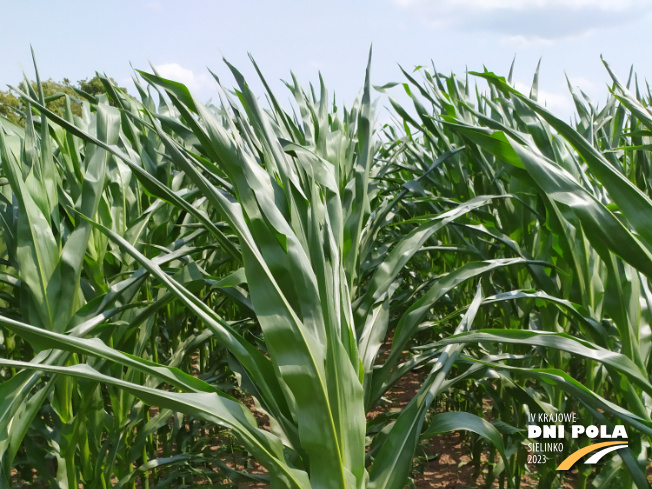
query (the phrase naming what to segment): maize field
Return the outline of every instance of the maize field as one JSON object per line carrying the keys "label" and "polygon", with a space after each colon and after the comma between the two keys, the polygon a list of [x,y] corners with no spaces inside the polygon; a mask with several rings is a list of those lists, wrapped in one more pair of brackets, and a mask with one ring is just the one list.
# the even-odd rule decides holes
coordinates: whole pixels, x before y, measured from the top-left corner
{"label": "maize field", "polygon": [[[487,71],[447,76],[427,68],[403,73],[403,81],[380,86],[360,67],[361,94],[351,106],[337,105],[323,81],[305,88],[295,79],[286,84],[293,103],[284,105],[252,62],[266,93],[255,94],[237,69],[227,63],[235,89],[214,75],[217,103],[203,104],[183,84],[140,70],[134,95],[101,76],[107,94],[44,97],[39,81],[23,83],[21,125],[0,117],[0,488],[149,488],[396,489],[431,486],[422,473],[451,432],[457,434],[478,482],[472,488],[649,488],[652,393],[652,152],[652,98],[631,73],[625,83],[604,63],[613,80],[603,108],[569,85],[577,112],[571,122],[560,119],[538,100],[538,73],[528,94],[517,92],[510,79]],[[628,444],[596,464],[578,463],[568,470],[557,470],[563,459],[594,442],[603,441],[620,425]],[[561,439],[534,439],[527,425],[572,414],[580,425],[603,427],[597,438],[571,437],[569,426]],[[532,443],[557,442],[555,452],[532,453]],[[63,116],[50,111],[47,101],[65,98]],[[384,104],[392,120],[381,126],[375,117]]]}

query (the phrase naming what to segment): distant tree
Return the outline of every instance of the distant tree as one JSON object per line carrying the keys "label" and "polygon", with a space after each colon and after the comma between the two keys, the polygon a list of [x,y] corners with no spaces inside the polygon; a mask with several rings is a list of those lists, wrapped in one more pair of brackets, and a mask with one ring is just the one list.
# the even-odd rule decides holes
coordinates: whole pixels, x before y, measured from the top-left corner
{"label": "distant tree", "polygon": [[[46,102],[46,107],[57,115],[63,116],[66,102],[64,96],[56,97],[58,95],[69,95],[74,99],[78,100],[84,97],[74,90],[78,89],[93,97],[106,93],[106,89],[99,76],[96,75],[92,78],[78,81],[76,86],[72,85],[69,79],[65,77],[62,82],[57,82],[51,79],[42,82],[41,84]],[[27,107],[23,104],[22,100],[9,91],[0,91],[0,115],[17,124],[24,125],[23,115]],[[71,104],[72,113],[76,115],[81,115],[81,104],[72,99]],[[24,81],[17,86],[21,91],[26,92],[27,87]],[[30,83],[33,90],[37,90],[36,82],[32,81]],[[117,86],[116,81],[110,78],[111,83]],[[122,91],[126,92],[126,88],[120,87]]]}
{"label": "distant tree", "polygon": [[0,91],[0,116],[2,116],[14,123],[19,123],[20,119],[18,112],[20,105],[20,100],[8,91]]}
{"label": "distant tree", "polygon": [[[83,91],[91,95],[95,96],[106,92],[104,85],[97,75],[89,80],[87,79],[78,81],[78,87]],[[117,85],[114,79],[110,79],[113,84]]]}

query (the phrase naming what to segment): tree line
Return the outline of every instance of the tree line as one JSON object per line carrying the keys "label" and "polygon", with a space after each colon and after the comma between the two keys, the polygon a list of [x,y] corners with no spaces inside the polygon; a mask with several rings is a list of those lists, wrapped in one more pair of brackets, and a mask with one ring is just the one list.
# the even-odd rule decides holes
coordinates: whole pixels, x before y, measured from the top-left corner
{"label": "tree line", "polygon": [[[81,100],[85,99],[94,98],[106,92],[106,88],[99,74],[93,77],[80,80],[74,85],[67,77],[60,81],[49,79],[41,83],[47,107],[58,115],[63,116],[65,112],[66,102],[65,95],[69,95],[71,99],[71,110],[74,115],[81,115]],[[23,101],[11,90],[0,91],[0,114],[15,123],[24,126],[26,107]],[[17,87],[21,92],[29,92],[26,82],[22,81]],[[36,92],[37,86],[35,81],[30,81],[31,89]],[[110,78],[111,83],[117,86],[116,81]],[[120,90],[127,91],[122,86]]]}

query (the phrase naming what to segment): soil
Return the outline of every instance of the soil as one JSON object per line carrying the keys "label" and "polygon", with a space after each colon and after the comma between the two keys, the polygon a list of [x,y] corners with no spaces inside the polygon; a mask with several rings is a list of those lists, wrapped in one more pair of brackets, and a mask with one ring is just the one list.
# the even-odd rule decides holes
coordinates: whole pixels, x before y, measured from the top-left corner
{"label": "soil", "polygon": [[[460,432],[454,432],[436,437],[420,447],[411,477],[416,489],[453,489],[486,488],[487,465],[475,466]],[[410,372],[401,379],[387,393],[383,404],[367,414],[367,419],[371,420],[383,413],[390,411],[400,411],[409,403],[421,386],[425,378],[425,372]],[[235,461],[236,467],[226,460],[227,465],[241,470],[244,465],[248,465],[247,472],[263,476],[267,471],[254,460],[246,460],[244,454]],[[243,399],[244,403],[252,412],[261,427],[269,429],[269,421],[265,415],[257,410],[251,399]],[[238,485],[238,489],[266,489],[270,485],[259,482],[243,482]],[[534,489],[537,485],[537,479],[525,475],[521,482],[521,489]],[[570,479],[562,485],[562,489],[574,489],[572,474]],[[15,469],[11,471],[15,487],[23,486],[18,481],[18,475]],[[217,450],[226,440],[216,438],[214,449]],[[196,480],[195,486],[211,485],[205,480]],[[157,408],[151,407],[149,416],[155,416],[158,412]],[[490,487],[498,489],[498,483],[494,482]],[[489,413],[490,405],[486,402],[485,408]],[[139,480],[136,487],[140,487]]]}
{"label": "soil", "polygon": [[[474,466],[467,446],[463,442],[461,432],[453,432],[445,435],[440,435],[433,439],[425,446],[425,450],[417,454],[417,459],[412,475],[414,486],[418,489],[453,489],[486,488],[486,470],[480,471]],[[390,401],[389,410],[401,410],[409,403],[421,386],[425,378],[425,372],[417,372],[413,371],[404,376],[390,389],[385,397]],[[538,481],[532,477],[525,475],[521,481],[521,489],[536,489]],[[367,414],[369,420],[385,411],[379,408]],[[573,489],[572,480],[564,483],[561,489]],[[485,410],[490,411],[491,407],[488,401],[485,401]],[[498,482],[494,482],[489,488],[499,488]]]}
{"label": "soil", "polygon": [[[451,489],[488,488],[485,479],[487,469],[483,471],[474,466],[467,445],[463,440],[461,432],[454,432],[444,435],[440,435],[424,446],[418,456],[411,477],[416,489]],[[367,414],[367,419],[371,420],[380,414],[390,411],[399,411],[404,409],[420,388],[426,376],[425,371],[413,371],[404,376],[386,393],[384,405],[378,407]],[[266,416],[255,408],[254,402],[250,399],[243,399],[244,403],[252,412],[261,427],[269,429],[269,421]],[[259,482],[243,482],[238,485],[238,489],[267,489],[270,485]],[[521,489],[536,489],[537,479],[525,475],[521,482]],[[260,475],[266,474],[266,470],[257,462],[250,459],[249,473]],[[574,489],[572,477],[562,485],[562,489]],[[487,402],[485,408],[489,413],[492,406]],[[499,488],[498,483],[494,482],[489,488]]]}

